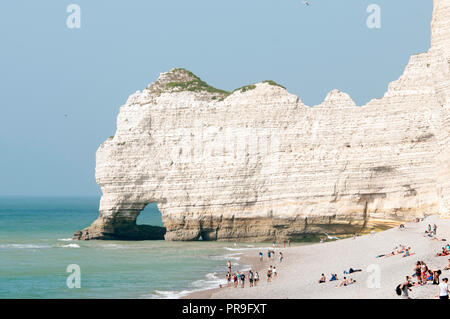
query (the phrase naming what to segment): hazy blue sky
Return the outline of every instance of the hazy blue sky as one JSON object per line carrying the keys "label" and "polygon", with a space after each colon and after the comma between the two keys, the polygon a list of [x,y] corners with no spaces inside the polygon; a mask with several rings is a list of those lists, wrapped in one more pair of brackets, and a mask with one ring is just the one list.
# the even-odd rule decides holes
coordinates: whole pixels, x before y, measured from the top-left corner
{"label": "hazy blue sky", "polygon": [[[372,98],[382,96],[388,84],[401,74],[411,55],[429,49],[432,0],[310,0],[311,6],[302,6],[302,0],[129,0],[125,1],[87,0],[0,1],[0,155],[0,195],[100,195],[94,176],[96,148],[109,136],[114,134],[118,110],[130,94],[145,87],[162,73],[174,67],[186,67],[214,86],[229,90],[266,79],[274,79],[309,105],[319,104],[330,90],[337,88],[350,94],[360,106]],[[382,29],[368,29],[366,7],[372,3],[380,4],[382,11]],[[68,29],[66,25],[66,7],[72,3],[81,5],[81,29]]]}

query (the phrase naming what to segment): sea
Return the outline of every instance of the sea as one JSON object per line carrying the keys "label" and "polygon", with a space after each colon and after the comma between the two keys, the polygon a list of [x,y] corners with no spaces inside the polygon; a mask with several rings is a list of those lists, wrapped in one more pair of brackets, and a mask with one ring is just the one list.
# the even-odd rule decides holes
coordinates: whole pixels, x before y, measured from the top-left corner
{"label": "sea", "polygon": [[[265,243],[258,244],[198,241],[192,242],[142,241],[73,241],[71,238],[74,232],[90,225],[98,216],[99,198],[93,197],[84,198],[0,197],[0,298],[33,298],[38,299],[59,298],[180,298],[196,291],[218,287],[224,283],[227,270],[226,261],[231,260],[234,270],[248,270],[250,266],[240,263],[241,255],[246,251],[254,251],[256,256],[260,251],[267,250],[272,245]],[[161,215],[156,205],[148,205],[139,217],[137,223],[162,226]]]}

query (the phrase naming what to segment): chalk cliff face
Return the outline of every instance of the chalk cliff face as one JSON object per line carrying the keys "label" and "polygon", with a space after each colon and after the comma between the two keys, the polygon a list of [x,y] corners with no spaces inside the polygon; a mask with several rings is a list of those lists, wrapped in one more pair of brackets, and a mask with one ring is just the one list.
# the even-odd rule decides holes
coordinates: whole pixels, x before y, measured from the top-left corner
{"label": "chalk cliff face", "polygon": [[212,88],[187,70],[175,69],[163,74],[147,88],[132,95],[120,110],[115,136],[105,141],[97,151],[96,179],[103,192],[99,217],[90,227],[75,233],[74,239],[141,239],[162,238],[165,231],[136,226],[136,218],[147,203],[158,203],[166,229],[165,240],[197,240],[200,236],[205,240],[244,240],[251,241],[295,239],[324,231],[332,233],[353,233],[374,225],[409,220],[429,214],[439,214],[448,218],[450,210],[450,0],[436,0],[432,23],[432,45],[429,52],[412,56],[402,76],[390,85],[384,97],[370,101],[366,106],[358,107],[346,93],[332,90],[321,105],[307,108],[298,97],[271,81],[248,86],[230,93]]}

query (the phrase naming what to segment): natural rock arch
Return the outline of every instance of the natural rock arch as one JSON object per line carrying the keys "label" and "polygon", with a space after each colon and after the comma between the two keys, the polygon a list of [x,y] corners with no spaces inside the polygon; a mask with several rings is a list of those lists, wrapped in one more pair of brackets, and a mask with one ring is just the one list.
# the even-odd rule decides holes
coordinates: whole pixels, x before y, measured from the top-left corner
{"label": "natural rock arch", "polygon": [[332,233],[350,233],[376,225],[391,225],[434,213],[448,218],[450,209],[450,27],[450,0],[436,0],[432,24],[432,45],[428,52],[412,56],[402,76],[391,84],[384,97],[370,101],[367,105],[358,107],[347,94],[336,90],[331,91],[322,104],[312,107],[305,106],[300,99],[271,80],[243,87],[232,92],[215,89],[187,70],[175,69],[163,74],[144,90],[131,95],[118,114],[116,134],[105,141],[97,151],[96,179],[103,192],[98,219],[89,227],[75,234],[75,239],[135,239],[147,236],[135,224],[136,217],[147,203],[157,202],[166,228],[165,240],[197,240],[200,236],[206,240],[246,240],[251,241],[296,239],[326,231]]}

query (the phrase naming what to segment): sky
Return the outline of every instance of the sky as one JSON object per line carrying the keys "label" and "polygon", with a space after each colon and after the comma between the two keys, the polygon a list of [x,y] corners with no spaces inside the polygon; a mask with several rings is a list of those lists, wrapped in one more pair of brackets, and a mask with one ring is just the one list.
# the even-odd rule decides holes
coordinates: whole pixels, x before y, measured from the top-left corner
{"label": "sky", "polygon": [[[433,0],[309,0],[310,6],[303,5],[301,0],[114,0],[13,0],[0,3],[0,196],[100,196],[101,192],[95,181],[95,151],[104,140],[115,133],[117,114],[129,95],[144,88],[161,74],[175,67],[186,67],[214,87],[227,90],[270,79],[280,83],[309,106],[318,105],[333,88],[349,93],[359,106],[374,98],[383,96],[388,84],[400,76],[411,55],[427,51],[430,45],[430,26]],[[366,22],[369,15],[366,7],[376,3],[381,9],[381,28],[368,28]],[[77,4],[81,8],[80,28],[67,28],[67,6]]]}

